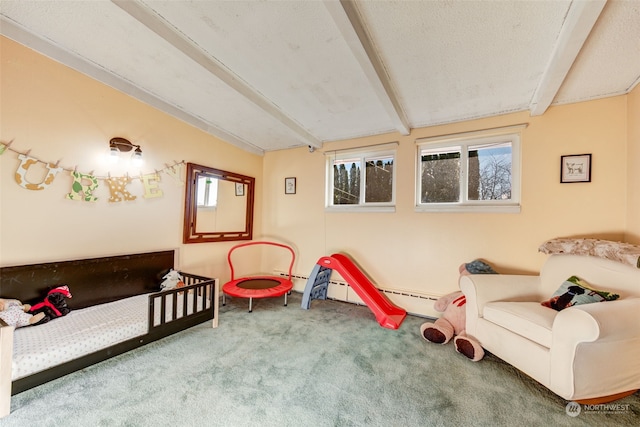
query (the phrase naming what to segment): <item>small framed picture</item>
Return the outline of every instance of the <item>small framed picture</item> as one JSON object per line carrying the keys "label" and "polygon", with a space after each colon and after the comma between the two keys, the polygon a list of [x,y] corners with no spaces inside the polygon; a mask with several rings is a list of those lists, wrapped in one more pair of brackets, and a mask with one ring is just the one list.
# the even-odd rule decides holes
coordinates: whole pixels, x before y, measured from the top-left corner
{"label": "small framed picture", "polygon": [[561,156],[561,177],[560,182],[563,183],[591,182],[591,154],[582,154],[578,155],[571,155]]}
{"label": "small framed picture", "polygon": [[238,196],[244,196],[245,192],[245,185],[242,183],[235,183],[235,195]]}
{"label": "small framed picture", "polygon": [[296,194],[296,178],[294,177],[289,177],[285,178],[285,194]]}

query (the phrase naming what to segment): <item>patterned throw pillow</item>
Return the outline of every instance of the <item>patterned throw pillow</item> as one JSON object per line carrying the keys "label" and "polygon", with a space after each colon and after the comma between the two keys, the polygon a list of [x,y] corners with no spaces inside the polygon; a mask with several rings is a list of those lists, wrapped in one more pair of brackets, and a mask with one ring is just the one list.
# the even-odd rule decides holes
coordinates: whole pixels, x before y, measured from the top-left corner
{"label": "patterned throw pillow", "polygon": [[576,305],[607,301],[611,301],[619,298],[619,295],[611,292],[592,289],[585,281],[576,276],[572,276],[562,283],[562,284],[550,299],[541,303],[544,306],[560,311],[566,308]]}

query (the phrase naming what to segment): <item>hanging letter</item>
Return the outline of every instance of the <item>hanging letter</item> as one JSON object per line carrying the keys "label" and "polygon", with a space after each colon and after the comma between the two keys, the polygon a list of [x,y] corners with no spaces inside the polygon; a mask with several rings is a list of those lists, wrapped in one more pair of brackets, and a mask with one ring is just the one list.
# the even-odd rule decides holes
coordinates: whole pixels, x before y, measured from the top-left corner
{"label": "hanging letter", "polygon": [[145,191],[144,198],[155,198],[163,196],[163,192],[158,186],[159,180],[160,182],[160,177],[158,173],[152,173],[150,174],[146,174],[141,177]]}
{"label": "hanging letter", "polygon": [[[125,187],[131,182],[131,178],[127,176],[128,177],[123,177],[109,178],[105,180],[109,186],[110,191],[111,195],[108,202],[120,202],[124,200],[135,200],[137,196],[135,196],[128,192]],[[122,193],[122,197],[118,196]]]}
{"label": "hanging letter", "polygon": [[184,183],[184,182],[181,176],[184,164],[180,163],[181,164],[175,164],[172,166],[168,167],[163,171],[165,172],[173,178],[180,184]]}
{"label": "hanging letter", "polygon": [[[81,200],[89,202],[95,202],[98,198],[92,195],[92,193],[98,186],[98,179],[94,176],[73,171],[71,173],[73,180],[71,192],[66,195],[67,198],[71,200]],[[85,185],[81,182],[84,180],[88,180],[91,184]]]}
{"label": "hanging letter", "polygon": [[23,154],[19,154],[18,158],[21,162],[16,171],[15,176],[16,182],[22,187],[31,190],[43,190],[53,182],[57,173],[63,169],[51,163],[46,163],[47,173],[44,179],[39,183],[31,183],[26,180],[26,175],[30,167],[39,161]]}

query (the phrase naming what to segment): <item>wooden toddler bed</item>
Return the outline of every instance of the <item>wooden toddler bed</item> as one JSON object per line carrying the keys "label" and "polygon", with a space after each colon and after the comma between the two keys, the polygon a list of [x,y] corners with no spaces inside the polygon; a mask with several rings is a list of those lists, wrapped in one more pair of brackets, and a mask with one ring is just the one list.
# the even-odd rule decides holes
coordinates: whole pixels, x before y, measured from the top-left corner
{"label": "wooden toddler bed", "polygon": [[209,320],[215,329],[218,321],[218,280],[181,272],[186,287],[159,292],[159,285],[165,272],[174,266],[175,251],[157,252],[0,268],[0,296],[32,304],[42,299],[49,288],[64,284],[69,285],[73,298],[66,300],[72,311],[67,315],[44,324],[15,329],[0,321],[0,418],[10,412],[10,396]]}

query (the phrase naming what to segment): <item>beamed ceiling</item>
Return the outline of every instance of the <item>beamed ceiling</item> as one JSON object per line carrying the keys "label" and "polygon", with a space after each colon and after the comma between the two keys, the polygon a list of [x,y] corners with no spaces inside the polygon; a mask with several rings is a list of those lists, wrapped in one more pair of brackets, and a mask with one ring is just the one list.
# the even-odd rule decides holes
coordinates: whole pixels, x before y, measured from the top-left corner
{"label": "beamed ceiling", "polygon": [[335,1],[167,1],[135,0],[51,1],[0,0],[0,30],[1,34],[233,144],[255,153],[304,146],[321,147],[324,142],[394,132],[409,134],[411,129],[521,111],[540,116],[552,105],[578,102],[628,93],[640,80],[640,0],[459,1]]}

